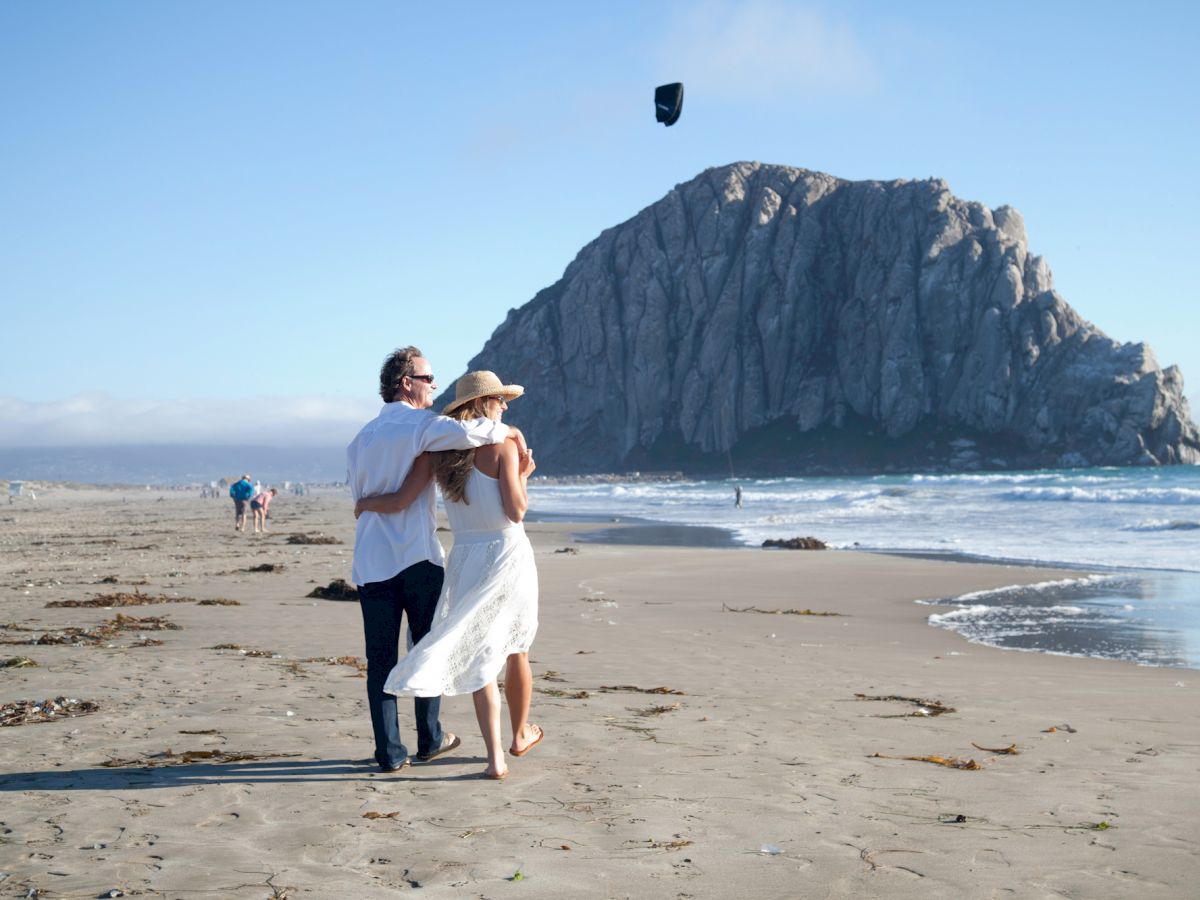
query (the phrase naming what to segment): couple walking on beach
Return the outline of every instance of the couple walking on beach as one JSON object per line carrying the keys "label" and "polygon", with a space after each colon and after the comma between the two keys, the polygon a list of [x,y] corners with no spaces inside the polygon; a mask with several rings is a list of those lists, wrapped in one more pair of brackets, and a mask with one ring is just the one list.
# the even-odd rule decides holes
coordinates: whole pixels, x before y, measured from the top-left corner
{"label": "couple walking on beach", "polygon": [[[513,735],[509,753],[521,757],[543,738],[541,727],[528,722],[533,680],[527,654],[537,628],[537,576],[532,550],[521,523],[528,504],[526,483],[536,464],[521,432],[500,422],[508,402],[523,394],[521,386],[504,384],[492,372],[474,371],[457,380],[455,400],[439,416],[430,411],[437,386],[428,361],[411,345],[391,353],[380,371],[380,393],[385,404],[379,415],[363,427],[347,449],[348,474],[357,520],[352,579],[359,589],[368,664],[367,689],[375,742],[375,761],[385,773],[409,766],[410,756],[399,735],[396,696],[414,695],[418,740],[415,761],[424,763],[459,747],[461,738],[443,729],[439,720],[441,696],[471,693],[487,753],[485,777],[500,780],[509,774],[501,743],[501,706],[497,681],[502,670]],[[436,536],[434,479],[441,487],[455,542],[446,571],[444,552]],[[408,617],[409,652],[398,662],[402,616]]]}

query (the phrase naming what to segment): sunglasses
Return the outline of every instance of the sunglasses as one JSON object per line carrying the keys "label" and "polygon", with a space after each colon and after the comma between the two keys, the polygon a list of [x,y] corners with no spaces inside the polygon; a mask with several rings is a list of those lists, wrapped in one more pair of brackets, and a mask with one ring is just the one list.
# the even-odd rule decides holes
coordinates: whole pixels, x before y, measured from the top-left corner
{"label": "sunglasses", "polygon": [[432,384],[435,380],[435,376],[432,374],[423,374],[421,375],[409,375],[408,377],[413,380],[418,380],[423,381],[428,384]]}

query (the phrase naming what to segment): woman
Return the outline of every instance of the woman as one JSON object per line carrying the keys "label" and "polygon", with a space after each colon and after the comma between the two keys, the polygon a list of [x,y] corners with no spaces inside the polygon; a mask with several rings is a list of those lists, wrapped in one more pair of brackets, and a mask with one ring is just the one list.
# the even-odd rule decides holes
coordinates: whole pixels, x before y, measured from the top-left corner
{"label": "woman", "polygon": [[[455,541],[431,630],[391,671],[384,688],[388,693],[426,697],[471,693],[488,756],[484,777],[500,780],[509,774],[501,748],[500,701],[497,679],[502,668],[513,736],[509,752],[521,757],[544,737],[540,726],[528,722],[533,684],[527,654],[537,628],[537,575],[532,550],[521,523],[528,506],[527,479],[536,467],[531,450],[520,450],[514,441],[474,449],[422,454],[399,491],[357,501],[355,517],[364,512],[391,513],[403,509],[423,491],[431,476],[438,478]],[[463,376],[456,384],[456,398],[442,413],[460,419],[486,417],[499,421],[509,401],[523,395],[523,387],[503,384],[491,371],[476,371]]]}
{"label": "woman", "polygon": [[254,519],[254,532],[259,534],[260,526],[263,533],[267,533],[267,521],[270,501],[276,496],[277,491],[274,487],[267,491],[261,492],[252,498],[250,504]]}

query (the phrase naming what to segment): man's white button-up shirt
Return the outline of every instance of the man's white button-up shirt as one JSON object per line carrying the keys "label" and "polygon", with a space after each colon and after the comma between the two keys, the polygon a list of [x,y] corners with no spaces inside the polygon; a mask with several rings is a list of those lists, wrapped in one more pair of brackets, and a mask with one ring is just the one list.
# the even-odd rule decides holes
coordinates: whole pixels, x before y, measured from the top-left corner
{"label": "man's white button-up shirt", "polygon": [[[347,448],[348,480],[354,499],[398,490],[419,454],[426,451],[464,449],[502,442],[508,436],[508,426],[485,418],[461,421],[415,408],[402,400],[386,404],[377,417],[365,425]],[[425,560],[444,566],[445,553],[435,534],[435,487],[432,481],[419,498],[405,510],[394,514],[362,513],[357,522],[351,581],[357,585],[388,580],[410,566]]]}

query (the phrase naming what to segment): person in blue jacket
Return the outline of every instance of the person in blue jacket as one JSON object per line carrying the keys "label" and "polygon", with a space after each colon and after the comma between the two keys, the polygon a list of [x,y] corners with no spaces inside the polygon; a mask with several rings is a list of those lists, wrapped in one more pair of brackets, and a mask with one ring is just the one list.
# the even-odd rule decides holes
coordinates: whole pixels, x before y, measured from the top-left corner
{"label": "person in blue jacket", "polygon": [[250,475],[244,474],[239,481],[235,482],[229,489],[229,495],[233,499],[235,507],[235,531],[244,531],[246,518],[246,504],[254,494],[254,488],[250,480]]}

